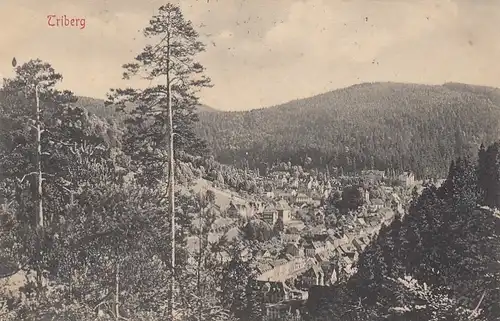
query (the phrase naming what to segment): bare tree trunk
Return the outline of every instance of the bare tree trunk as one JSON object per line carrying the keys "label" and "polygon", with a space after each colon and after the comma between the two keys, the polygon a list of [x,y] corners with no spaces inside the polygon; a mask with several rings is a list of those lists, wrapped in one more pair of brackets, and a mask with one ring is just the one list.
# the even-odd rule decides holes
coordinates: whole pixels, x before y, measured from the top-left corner
{"label": "bare tree trunk", "polygon": [[120,320],[120,310],[119,305],[120,307],[119,294],[119,286],[120,282],[119,273],[119,263],[118,258],[116,263],[115,280],[115,299],[114,306],[115,312],[114,310],[115,318],[117,321]]}
{"label": "bare tree trunk", "polygon": [[41,125],[41,121],[40,116],[41,112],[40,108],[39,93],[38,85],[35,86],[36,106],[36,128],[37,132],[36,139],[36,147],[37,151],[36,154],[36,158],[38,177],[37,183],[38,185],[38,201],[37,224],[37,228],[43,229],[44,225],[43,209],[42,192],[43,192],[42,187],[42,179],[43,181],[42,172],[41,147],[41,132],[42,134]]}
{"label": "bare tree trunk", "polygon": [[42,261],[42,252],[43,230],[44,226],[43,205],[42,197],[43,193],[42,184],[43,180],[41,152],[41,135],[42,131],[41,126],[41,114],[38,83],[35,86],[36,112],[36,119],[35,123],[36,129],[36,156],[37,178],[37,195],[36,195],[38,206],[36,216],[36,250],[37,260],[36,275],[37,289],[40,295],[43,286],[42,277],[42,269],[41,265]]}
{"label": "bare tree trunk", "polygon": [[204,213],[204,209],[203,204],[200,211],[200,227],[198,232],[199,246],[197,273],[197,283],[198,307],[198,320],[202,320],[202,300],[201,281],[201,277],[202,261],[204,253],[205,240],[203,236],[204,236],[204,224],[206,224]]}
{"label": "bare tree trunk", "polygon": [[174,293],[175,289],[175,236],[176,232],[175,225],[175,174],[174,151],[174,135],[172,103],[171,85],[172,81],[171,77],[170,60],[170,35],[167,33],[167,49],[167,92],[168,98],[167,103],[169,130],[169,158],[170,156],[169,165],[169,195],[171,235],[171,278],[169,296],[169,316],[171,321],[174,321],[174,305],[175,297]]}

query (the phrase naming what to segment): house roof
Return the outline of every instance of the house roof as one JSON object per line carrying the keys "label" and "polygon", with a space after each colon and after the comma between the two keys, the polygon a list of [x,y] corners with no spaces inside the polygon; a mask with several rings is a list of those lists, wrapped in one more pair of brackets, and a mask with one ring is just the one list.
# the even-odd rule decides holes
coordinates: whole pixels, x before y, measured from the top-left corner
{"label": "house roof", "polygon": [[282,282],[268,281],[262,281],[258,280],[253,284],[259,289],[268,292],[279,292],[283,291],[283,284]]}
{"label": "house roof", "polygon": [[346,256],[343,256],[342,259],[344,262],[350,265],[354,262],[348,257]]}
{"label": "house roof", "polygon": [[275,212],[276,210],[275,206],[273,204],[270,204],[266,205],[263,211],[264,212]]}
{"label": "house roof", "polygon": [[326,252],[321,252],[316,254],[316,259],[319,261],[328,262],[329,260],[329,253],[325,251]]}
{"label": "house roof", "polygon": [[264,273],[272,269],[272,267],[271,265],[267,263],[260,262],[256,264],[256,267],[259,273]]}
{"label": "house roof", "polygon": [[380,223],[380,219],[378,217],[374,216],[369,218],[368,217],[368,222],[367,222],[370,226],[375,227],[379,225]]}
{"label": "house roof", "polygon": [[317,272],[319,274],[324,274],[324,272],[320,264],[316,264],[312,266],[315,272]]}
{"label": "house roof", "polygon": [[318,241],[313,241],[312,244],[315,249],[318,249],[323,247],[326,245],[322,242]]}
{"label": "house roof", "polygon": [[290,228],[293,227],[298,229],[301,230],[305,228],[305,223],[300,220],[291,220],[285,223],[289,229]]}
{"label": "house roof", "polygon": [[342,244],[344,245],[340,245],[340,249],[345,253],[347,254],[350,253],[355,253],[356,250],[355,249],[352,245],[348,244]]}
{"label": "house roof", "polygon": [[275,267],[283,265],[287,263],[288,261],[284,259],[278,259],[272,262],[270,262],[270,265],[273,267]]}
{"label": "house roof", "polygon": [[283,234],[282,236],[282,240],[285,242],[298,242],[301,238],[302,237],[298,234]]}
{"label": "house roof", "polygon": [[284,200],[279,200],[281,201],[278,201],[276,205],[276,209],[281,210],[291,210],[291,208],[288,203]]}
{"label": "house roof", "polygon": [[362,226],[367,225],[366,221],[362,218],[359,218],[357,219],[358,221]]}

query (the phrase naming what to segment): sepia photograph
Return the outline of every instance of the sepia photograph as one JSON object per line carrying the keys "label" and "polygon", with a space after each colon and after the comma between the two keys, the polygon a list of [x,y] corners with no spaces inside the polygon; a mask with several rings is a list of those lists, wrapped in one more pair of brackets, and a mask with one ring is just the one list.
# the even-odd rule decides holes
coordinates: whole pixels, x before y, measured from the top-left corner
{"label": "sepia photograph", "polygon": [[0,321],[498,321],[500,315],[500,0],[91,0],[5,0],[0,2],[0,299]]}

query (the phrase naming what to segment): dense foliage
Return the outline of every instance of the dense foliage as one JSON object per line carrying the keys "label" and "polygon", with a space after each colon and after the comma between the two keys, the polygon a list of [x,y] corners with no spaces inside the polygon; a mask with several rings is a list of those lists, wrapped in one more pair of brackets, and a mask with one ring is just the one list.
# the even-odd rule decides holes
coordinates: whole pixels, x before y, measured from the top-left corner
{"label": "dense foliage", "polygon": [[[197,88],[208,85],[208,79],[201,75],[203,68],[191,57],[203,49],[190,22],[185,20],[177,6],[169,4],[160,8],[158,16],[154,16],[145,31],[146,37],[162,34],[162,19],[179,29],[171,35],[170,48],[157,49],[148,45],[137,58],[138,64],[125,65],[130,73],[142,69],[160,76],[163,66],[162,54],[168,49],[179,63],[170,66],[178,82],[172,85],[172,104],[174,112],[176,166],[173,173],[168,173],[168,129],[166,125],[164,86],[151,87],[144,90],[116,89],[110,97],[115,106],[125,107],[120,117],[115,117],[116,110],[100,118],[85,108],[94,102],[84,98],[81,102],[71,92],[55,90],[62,77],[46,62],[32,60],[16,68],[15,78],[5,79],[0,94],[0,310],[0,320],[92,320],[98,319],[168,320],[168,302],[173,301],[174,314],[183,320],[235,320],[234,314],[244,315],[247,308],[237,304],[240,288],[224,288],[224,284],[234,284],[238,280],[243,289],[247,288],[244,278],[251,276],[250,262],[239,260],[236,254],[230,262],[220,259],[225,252],[238,253],[238,249],[223,240],[206,242],[214,219],[206,220],[198,236],[200,243],[196,251],[189,253],[186,239],[193,230],[192,217],[208,215],[213,196],[196,195],[188,189],[192,180],[207,174],[202,164],[210,164],[210,159],[204,160],[204,143],[194,135],[192,128],[196,120]],[[175,235],[171,235],[170,201],[166,199],[165,188],[168,175],[176,175],[178,186],[175,196]],[[17,286],[7,282],[11,276],[24,279]],[[170,258],[175,250],[176,268],[172,270]],[[41,213],[45,224],[41,227],[35,217]],[[176,249],[171,248],[169,241],[175,236]],[[37,178],[40,171],[43,178],[40,189]],[[174,288],[172,280],[182,281]],[[213,172],[220,167],[205,167]],[[131,102],[135,108],[128,108],[127,102]],[[40,198],[42,211],[37,211]],[[42,154],[37,157],[38,144]],[[35,107],[39,100],[40,112]]]}

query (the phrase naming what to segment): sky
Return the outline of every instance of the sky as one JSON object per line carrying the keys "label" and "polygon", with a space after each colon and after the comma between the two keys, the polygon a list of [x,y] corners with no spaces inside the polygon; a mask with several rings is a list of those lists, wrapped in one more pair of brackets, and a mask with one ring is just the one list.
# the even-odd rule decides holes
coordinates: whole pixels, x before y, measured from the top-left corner
{"label": "sky", "polygon": [[[206,51],[198,56],[214,86],[201,92],[200,97],[204,104],[222,110],[245,110],[270,106],[363,82],[383,81],[440,84],[449,81],[500,87],[500,1],[479,0],[183,0],[178,2],[186,18],[192,21],[206,47]],[[39,58],[50,63],[64,78],[62,86],[80,95],[104,99],[109,89],[140,84],[122,80],[122,65],[132,61],[146,43],[140,31],[146,26],[150,18],[165,1],[149,0],[5,0],[0,2],[0,77],[11,77],[13,72],[11,64],[13,56],[21,63],[33,58]],[[85,28],[48,27],[48,15],[85,19]]]}

